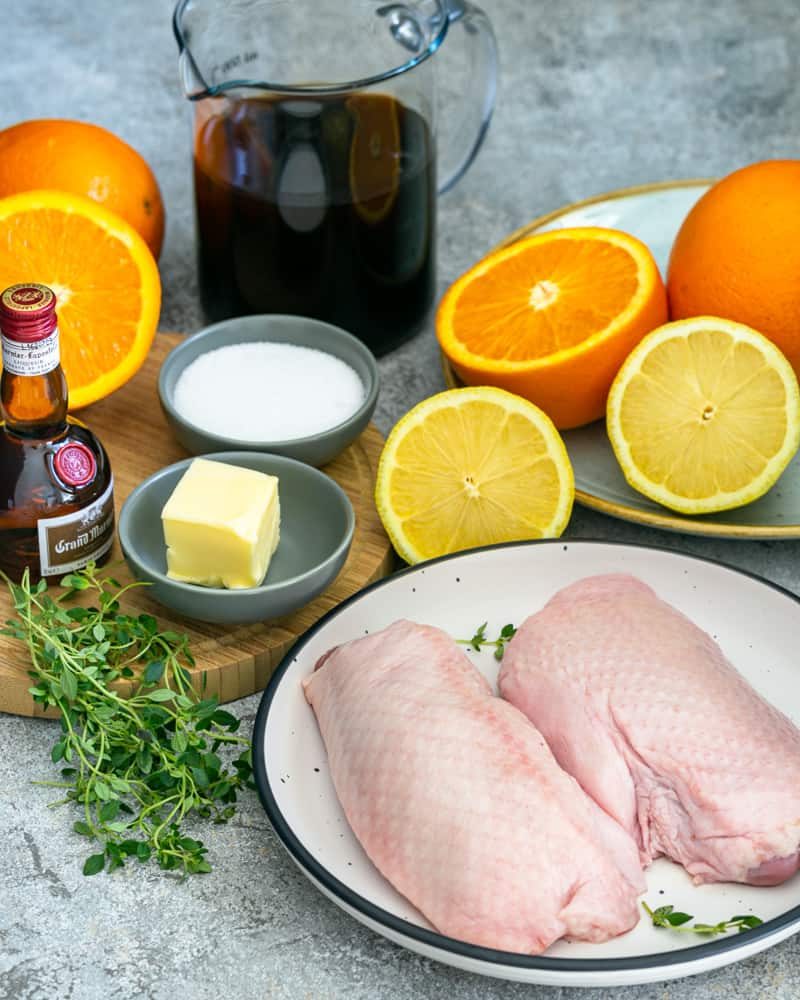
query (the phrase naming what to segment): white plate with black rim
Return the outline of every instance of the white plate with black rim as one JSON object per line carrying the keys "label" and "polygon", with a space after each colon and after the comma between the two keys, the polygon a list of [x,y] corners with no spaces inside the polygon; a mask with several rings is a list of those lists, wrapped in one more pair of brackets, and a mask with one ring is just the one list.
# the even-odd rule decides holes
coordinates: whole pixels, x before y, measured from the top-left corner
{"label": "white plate with black rim", "polygon": [[[353,836],[336,797],[317,723],[300,684],[328,648],[382,628],[401,617],[439,626],[455,637],[469,637],[484,620],[490,634],[509,622],[517,624],[540,607],[560,588],[587,575],[611,572],[632,572],[717,639],[730,660],[758,691],[800,724],[800,677],[796,649],[800,620],[800,602],[794,595],[759,578],[712,561],[650,547],[587,541],[551,541],[496,546],[431,561],[376,583],[334,609],[304,635],[278,667],[262,699],[254,730],[255,775],[263,806],[287,852],[309,879],[342,909],[384,937],[419,953],[467,971],[518,981],[559,986],[605,987],[653,982],[700,973],[747,958],[800,931],[800,875],[781,886],[764,888],[725,884],[694,886],[681,867],[661,859],[648,869],[645,899],[652,907],[669,903],[707,923],[750,912],[765,920],[759,928],[710,939],[653,927],[645,916],[633,931],[602,944],[560,941],[539,956],[500,952],[443,936],[379,874]],[[487,650],[471,654],[477,666],[494,683],[498,664]]]}

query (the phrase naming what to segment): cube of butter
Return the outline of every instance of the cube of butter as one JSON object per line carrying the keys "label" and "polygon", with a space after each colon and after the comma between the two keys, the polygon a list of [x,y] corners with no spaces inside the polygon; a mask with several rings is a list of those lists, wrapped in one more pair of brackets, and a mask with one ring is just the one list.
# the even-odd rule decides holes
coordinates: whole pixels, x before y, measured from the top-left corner
{"label": "cube of butter", "polygon": [[195,459],[184,473],[164,507],[161,515],[167,550],[168,576],[177,580],[214,587],[245,588],[259,586],[266,575],[271,558],[278,544],[280,515],[277,477],[216,461]]}

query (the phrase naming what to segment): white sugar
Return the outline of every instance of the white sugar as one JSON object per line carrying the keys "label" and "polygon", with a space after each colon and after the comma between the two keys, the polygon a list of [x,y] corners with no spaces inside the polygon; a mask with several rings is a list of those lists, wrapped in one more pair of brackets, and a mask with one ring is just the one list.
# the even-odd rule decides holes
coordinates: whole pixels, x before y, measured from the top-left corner
{"label": "white sugar", "polygon": [[188,365],[176,383],[174,406],[186,420],[211,433],[240,440],[274,442],[306,437],[331,428],[348,419],[364,402],[365,387],[358,375],[349,365],[326,352],[285,343],[241,343],[206,352]]}

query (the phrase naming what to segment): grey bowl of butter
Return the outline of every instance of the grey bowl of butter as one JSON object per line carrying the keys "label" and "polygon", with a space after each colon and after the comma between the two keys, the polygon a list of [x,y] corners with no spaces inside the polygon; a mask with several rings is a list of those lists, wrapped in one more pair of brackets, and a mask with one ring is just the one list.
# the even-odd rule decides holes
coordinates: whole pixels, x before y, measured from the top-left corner
{"label": "grey bowl of butter", "polygon": [[[218,624],[254,623],[281,617],[309,603],[331,584],[345,564],[353,536],[356,521],[350,500],[336,482],[313,467],[283,456],[250,452],[222,452],[185,460],[165,467],[138,485],[125,501],[119,516],[119,536],[124,556],[135,577],[150,584],[149,594],[163,605],[187,617]],[[218,509],[202,502],[203,477],[182,497],[178,488],[194,463],[219,463],[277,478],[276,514],[279,508],[279,528],[273,539],[272,512],[260,520],[249,509],[249,498],[243,494],[237,507],[238,478]],[[266,556],[267,568],[263,580],[251,586],[261,567],[256,549],[271,549],[275,540],[274,551]],[[189,580],[193,574],[199,579],[229,586],[207,585]],[[168,558],[165,530],[171,537],[173,551]],[[166,507],[174,516],[161,519]]]}

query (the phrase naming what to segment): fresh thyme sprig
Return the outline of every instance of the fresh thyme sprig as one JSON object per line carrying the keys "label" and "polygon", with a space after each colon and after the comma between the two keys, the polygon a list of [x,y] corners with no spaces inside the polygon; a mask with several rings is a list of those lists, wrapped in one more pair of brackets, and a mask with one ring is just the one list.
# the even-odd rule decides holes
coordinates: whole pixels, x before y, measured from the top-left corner
{"label": "fresh thyme sprig", "polygon": [[485,622],[477,628],[473,636],[469,639],[455,639],[457,643],[470,646],[476,651],[481,651],[483,646],[494,647],[494,656],[497,661],[502,660],[506,645],[512,639],[516,632],[515,626],[511,624],[503,626],[497,639],[488,639],[485,634],[489,622]]}
{"label": "fresh thyme sprig", "polygon": [[[32,699],[43,706],[59,710],[62,730],[50,754],[53,763],[65,762],[60,781],[38,782],[64,791],[64,797],[53,805],[73,802],[82,812],[72,829],[101,846],[84,861],[85,876],[122,867],[128,858],[155,859],[162,868],[191,874],[211,871],[204,844],[181,831],[182,822],[198,815],[222,824],[233,816],[238,792],[253,785],[250,742],[236,733],[240,721],[219,707],[217,697],[201,698],[192,689],[188,667],[194,664],[186,636],[169,630],[161,631],[156,619],[149,614],[128,615],[121,610],[120,601],[135,584],[121,585],[111,577],[100,577],[92,564],[60,581],[67,590],[62,596],[52,597],[44,580],[32,586],[27,570],[19,585],[6,579],[18,618],[7,621],[0,633],[25,643],[31,659]],[[130,698],[123,698],[111,685],[122,678],[134,684]],[[74,596],[86,593],[96,606],[71,605]],[[217,753],[239,751],[229,767]]]}
{"label": "fresh thyme sprig", "polygon": [[736,930],[740,933],[758,926],[764,922],[758,917],[753,915],[737,915],[716,924],[697,923],[689,924],[695,918],[689,914],[675,910],[672,905],[660,906],[654,910],[650,908],[646,902],[642,901],[642,905],[655,927],[666,928],[677,931],[713,936]]}

